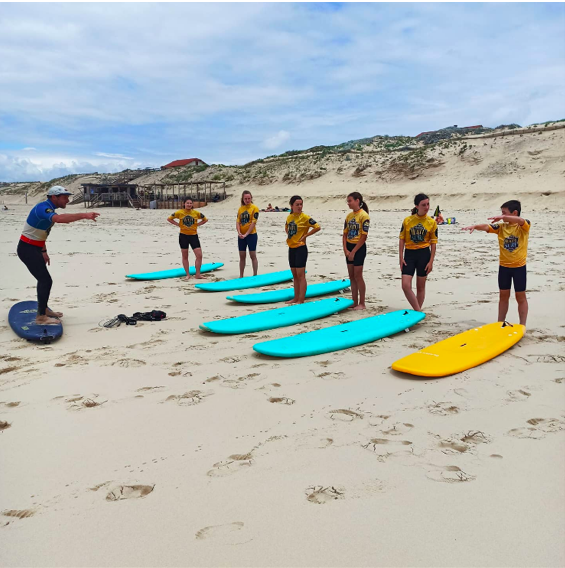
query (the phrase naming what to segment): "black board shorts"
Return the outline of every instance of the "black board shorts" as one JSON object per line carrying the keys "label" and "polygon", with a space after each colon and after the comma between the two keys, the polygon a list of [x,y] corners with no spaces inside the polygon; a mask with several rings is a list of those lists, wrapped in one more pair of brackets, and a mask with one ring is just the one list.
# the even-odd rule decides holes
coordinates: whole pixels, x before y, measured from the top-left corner
{"label": "black board shorts", "polygon": [[250,234],[246,236],[246,237],[242,239],[238,237],[238,248],[240,252],[245,252],[248,247],[250,252],[255,252],[257,247],[258,237],[258,233],[253,233],[255,234]]}
{"label": "black board shorts", "polygon": [[[367,253],[366,244],[363,244],[357,251],[354,256],[354,260],[352,261],[347,257],[346,261],[348,265],[359,266],[363,266],[365,258]],[[346,242],[346,249],[350,252],[355,248],[356,244]]]}
{"label": "black board shorts", "polygon": [[289,248],[289,264],[290,268],[305,268],[306,266],[308,255],[308,250],[306,245],[295,248]]}
{"label": "black board shorts", "polygon": [[188,235],[181,233],[179,235],[179,244],[181,249],[186,250],[189,248],[189,244],[193,250],[201,248],[201,247],[198,235]]}
{"label": "black board shorts", "polygon": [[514,288],[515,292],[525,292],[526,288],[527,274],[526,265],[521,267],[513,268],[499,266],[498,282],[500,290],[510,290],[512,286],[512,281],[514,284]]}
{"label": "black board shorts", "polygon": [[416,271],[417,277],[427,277],[426,267],[431,258],[431,250],[428,246],[427,248],[417,249],[405,249],[404,260],[406,264],[402,268],[402,274],[413,276]]}

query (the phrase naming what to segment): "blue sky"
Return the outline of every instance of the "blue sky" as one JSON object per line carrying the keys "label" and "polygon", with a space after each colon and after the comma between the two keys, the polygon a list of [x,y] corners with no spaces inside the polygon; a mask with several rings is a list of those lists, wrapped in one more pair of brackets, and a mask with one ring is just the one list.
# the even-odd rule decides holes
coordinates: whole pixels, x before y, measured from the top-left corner
{"label": "blue sky", "polygon": [[453,124],[494,126],[511,122],[526,124],[565,117],[565,4],[529,4],[507,3],[479,4],[352,4],[147,4],[33,4],[1,3],[0,16],[0,181],[47,180],[64,174],[162,165],[174,159],[198,157],[209,163],[240,164],[266,155],[381,134],[415,134]]}

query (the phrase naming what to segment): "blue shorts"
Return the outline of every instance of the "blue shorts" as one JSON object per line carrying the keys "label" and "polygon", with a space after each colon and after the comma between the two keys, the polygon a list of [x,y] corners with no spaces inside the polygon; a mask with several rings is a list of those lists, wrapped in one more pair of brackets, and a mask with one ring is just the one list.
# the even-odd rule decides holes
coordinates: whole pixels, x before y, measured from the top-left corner
{"label": "blue shorts", "polygon": [[250,234],[246,236],[246,237],[242,239],[238,237],[238,247],[239,251],[245,251],[248,247],[250,252],[255,252],[257,247],[258,237],[258,233],[253,233],[255,234]]}
{"label": "blue shorts", "polygon": [[527,274],[526,265],[516,268],[512,268],[501,266],[499,266],[498,282],[500,290],[510,290],[512,286],[512,281],[514,284],[514,288],[515,292],[526,292],[526,286]]}

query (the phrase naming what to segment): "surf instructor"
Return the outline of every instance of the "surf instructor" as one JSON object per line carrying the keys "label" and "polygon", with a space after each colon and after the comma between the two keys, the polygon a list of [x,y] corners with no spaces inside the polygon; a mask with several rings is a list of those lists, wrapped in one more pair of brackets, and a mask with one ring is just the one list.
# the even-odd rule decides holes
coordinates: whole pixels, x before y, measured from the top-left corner
{"label": "surf instructor", "polygon": [[38,308],[36,323],[43,325],[59,324],[58,319],[64,315],[59,312],[54,312],[47,307],[52,285],[52,279],[47,268],[50,263],[50,258],[47,252],[46,240],[52,228],[55,223],[69,223],[86,219],[95,221],[100,214],[95,212],[81,213],[59,214],[54,211],[59,208],[65,209],[69,201],[70,192],[61,186],[52,186],[47,193],[47,200],[41,202],[34,206],[27,217],[17,249],[17,255],[37,281],[37,296]]}

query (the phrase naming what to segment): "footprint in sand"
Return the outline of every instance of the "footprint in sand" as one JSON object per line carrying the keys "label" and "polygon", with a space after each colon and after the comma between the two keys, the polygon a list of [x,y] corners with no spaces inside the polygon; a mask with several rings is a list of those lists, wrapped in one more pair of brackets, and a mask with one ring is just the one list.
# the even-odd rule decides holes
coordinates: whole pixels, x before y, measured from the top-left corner
{"label": "footprint in sand", "polygon": [[295,402],[295,400],[290,398],[284,397],[269,397],[267,402],[273,403],[287,405],[293,405]]}
{"label": "footprint in sand", "polygon": [[7,429],[11,427],[11,423],[8,423],[10,422],[0,420],[0,431],[6,430]]}
{"label": "footprint in sand", "polygon": [[[108,400],[98,400],[99,394],[93,394],[89,397],[78,395],[74,395],[65,399],[65,402],[68,403],[67,410],[81,410],[87,408],[93,408],[98,407],[106,403]],[[64,397],[56,397],[52,400],[58,399]]]}
{"label": "footprint in sand", "polygon": [[414,425],[409,423],[404,423],[398,422],[391,425],[386,429],[381,430],[383,435],[403,435],[407,433],[414,428]]}
{"label": "footprint in sand", "polygon": [[346,378],[346,374],[342,372],[322,372],[322,373],[315,375],[319,378],[321,378],[325,380],[342,380]]}
{"label": "footprint in sand", "polygon": [[0,406],[3,406],[7,408],[13,408],[18,407],[21,403],[21,401],[15,401],[13,402],[0,402]]}
{"label": "footprint in sand", "polygon": [[252,453],[250,452],[245,454],[234,454],[229,456],[226,460],[214,464],[212,469],[207,472],[207,475],[211,477],[223,477],[235,474],[243,469],[246,469],[252,465]]}
{"label": "footprint in sand", "polygon": [[252,539],[245,540],[245,535],[239,532],[245,527],[243,522],[238,521],[221,525],[218,525],[205,527],[196,532],[195,537],[198,540],[208,540],[206,539],[222,540],[226,544],[242,544]]}
{"label": "footprint in sand", "polygon": [[457,414],[462,410],[454,404],[450,402],[433,402],[426,407],[430,413],[442,416],[447,416]]}
{"label": "footprint in sand", "polygon": [[6,510],[2,511],[2,515],[9,517],[20,519],[23,519],[31,517],[35,514],[35,510],[29,509],[24,510]]}
{"label": "footprint in sand", "polygon": [[431,464],[427,465],[428,470],[426,476],[429,479],[434,481],[452,483],[458,483],[471,481],[475,479],[475,476],[467,473],[457,466],[452,465],[442,466]]}
{"label": "footprint in sand", "polygon": [[106,497],[106,501],[113,501],[137,498],[142,498],[146,496],[154,490],[155,485],[120,485],[108,493]]}
{"label": "footprint in sand", "polygon": [[136,390],[136,392],[142,392],[159,390],[165,388],[164,386],[150,386],[146,387],[143,387]]}
{"label": "footprint in sand", "polygon": [[345,409],[335,409],[337,410],[332,410],[328,412],[327,417],[333,420],[337,420],[345,422],[352,422],[358,419],[363,419],[363,414],[351,410]]}
{"label": "footprint in sand", "polygon": [[309,502],[317,504],[325,504],[337,500],[345,498],[345,490],[342,488],[337,488],[333,486],[312,486],[305,489],[306,497]]}
{"label": "footprint in sand", "polygon": [[163,402],[175,401],[178,405],[183,406],[192,406],[203,402],[205,397],[210,395],[213,393],[205,393],[201,391],[197,390],[192,390],[180,395],[171,395]]}
{"label": "footprint in sand", "polygon": [[531,395],[531,393],[525,390],[521,389],[516,389],[518,390],[507,391],[508,396],[508,400],[512,402],[519,401],[523,401],[528,400],[528,399]]}
{"label": "footprint in sand", "polygon": [[506,434],[513,437],[522,438],[540,439],[544,438],[547,433],[554,433],[565,429],[565,421],[553,418],[546,419],[540,418],[533,418],[526,421],[530,425],[525,427],[512,429]]}
{"label": "footprint in sand", "polygon": [[469,431],[462,434],[457,434],[445,439],[437,435],[438,446],[443,453],[448,454],[458,454],[470,452],[472,453],[477,445],[491,442],[491,439],[487,435],[480,431]]}
{"label": "footprint in sand", "polygon": [[125,368],[136,367],[140,367],[146,365],[146,362],[142,360],[134,359],[122,358],[124,359],[119,359],[109,364],[112,366],[117,366]]}

